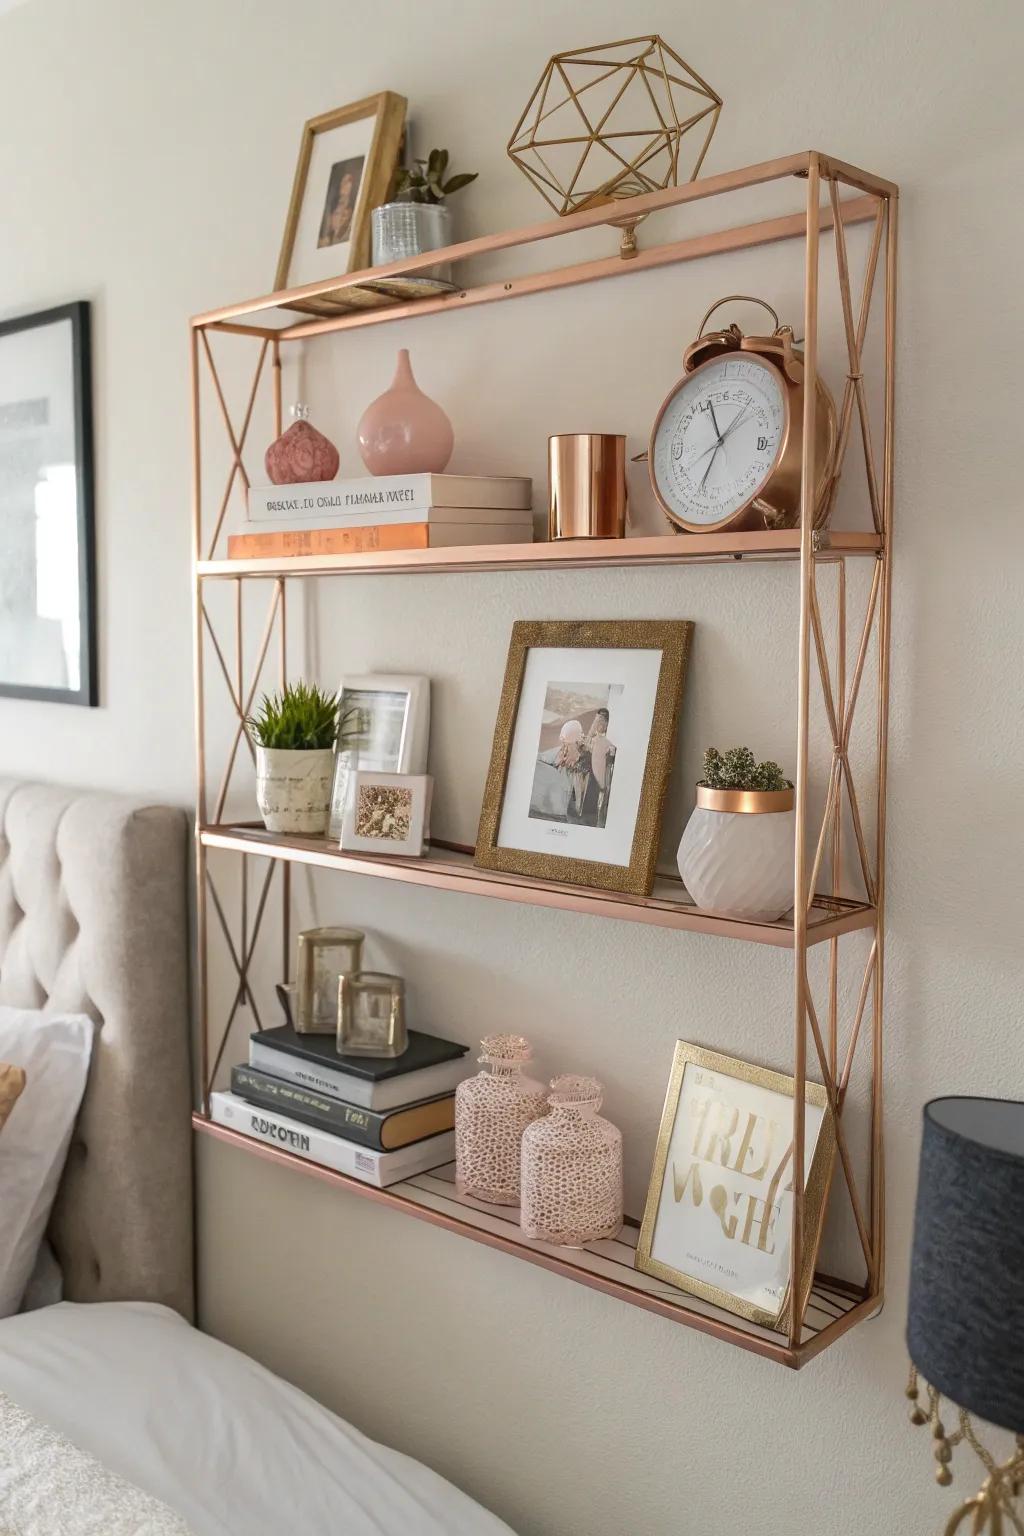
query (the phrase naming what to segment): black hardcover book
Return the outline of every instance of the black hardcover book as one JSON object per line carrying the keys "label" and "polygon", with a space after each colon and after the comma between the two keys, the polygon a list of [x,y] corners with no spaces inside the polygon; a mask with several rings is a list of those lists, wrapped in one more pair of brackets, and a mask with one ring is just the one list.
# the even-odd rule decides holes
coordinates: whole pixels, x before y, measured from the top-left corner
{"label": "black hardcover book", "polygon": [[300,1057],[316,1066],[342,1072],[369,1083],[377,1082],[459,1059],[467,1054],[469,1047],[414,1030],[408,1030],[408,1048],[401,1056],[394,1058],[342,1055],[337,1051],[333,1036],[297,1033],[291,1026],[283,1025],[269,1029],[253,1032],[250,1037],[254,1043]]}
{"label": "black hardcover book", "polygon": [[380,1112],[359,1106],[281,1079],[241,1063],[232,1069],[231,1088],[236,1095],[257,1107],[273,1110],[376,1151],[389,1152],[452,1129],[454,1125],[454,1093],[449,1093],[418,1103]]}

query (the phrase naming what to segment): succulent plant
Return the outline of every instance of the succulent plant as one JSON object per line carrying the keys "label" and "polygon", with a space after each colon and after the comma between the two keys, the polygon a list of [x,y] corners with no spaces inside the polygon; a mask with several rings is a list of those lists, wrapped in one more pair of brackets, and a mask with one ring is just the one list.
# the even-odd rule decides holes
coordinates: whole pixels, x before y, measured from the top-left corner
{"label": "succulent plant", "polygon": [[721,790],[739,790],[756,792],[777,791],[791,789],[793,783],[784,777],[778,764],[770,760],[758,763],[748,747],[734,747],[721,754],[716,747],[709,747],[704,753],[704,776],[699,782],[700,787]]}
{"label": "succulent plant", "polygon": [[328,695],[318,687],[300,683],[286,687],[281,693],[264,695],[257,714],[246,719],[246,726],[254,743],[265,748],[293,750],[319,750],[333,748],[337,731],[338,695]]}
{"label": "succulent plant", "polygon": [[413,203],[441,204],[446,197],[470,184],[477,178],[478,173],[459,173],[444,180],[449,160],[449,150],[432,148],[427,159],[415,159],[414,169],[402,168],[398,171],[395,184],[395,195]]}

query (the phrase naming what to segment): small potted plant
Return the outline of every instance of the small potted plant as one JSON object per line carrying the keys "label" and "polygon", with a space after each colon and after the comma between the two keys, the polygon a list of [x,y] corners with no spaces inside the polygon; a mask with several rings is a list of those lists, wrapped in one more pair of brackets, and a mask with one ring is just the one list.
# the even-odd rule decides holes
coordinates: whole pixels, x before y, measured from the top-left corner
{"label": "small potted plant", "polygon": [[792,907],[794,884],[794,787],[774,761],[757,762],[749,748],[737,747],[722,753],[710,746],[704,755],[704,777],[696,786],[696,806],[686,826],[678,850],[678,870],[687,889],[699,908],[750,921],[774,922]]}
{"label": "small potted plant", "polygon": [[256,752],[257,800],[267,830],[288,834],[324,835],[328,822],[339,698],[301,682],[285,688],[280,694],[265,695],[257,714],[245,722]]}
{"label": "small potted plant", "polygon": [[[460,173],[448,176],[449,151],[433,148],[426,160],[416,160],[412,169],[400,168],[395,183],[395,199],[373,210],[372,217],[373,265],[383,265],[452,244],[451,217],[446,198],[477,180],[477,173]],[[441,281],[450,281],[450,263],[441,263],[410,276],[431,277]]]}

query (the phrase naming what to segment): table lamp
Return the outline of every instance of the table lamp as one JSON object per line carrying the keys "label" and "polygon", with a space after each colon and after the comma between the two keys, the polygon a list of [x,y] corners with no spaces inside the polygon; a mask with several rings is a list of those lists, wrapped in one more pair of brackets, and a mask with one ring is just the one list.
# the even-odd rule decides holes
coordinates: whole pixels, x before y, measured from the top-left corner
{"label": "table lamp", "polygon": [[[926,1104],[912,1255],[907,1343],[913,1366],[907,1390],[913,1424],[931,1424],[939,1484],[950,1484],[954,1447],[965,1442],[979,1457],[988,1475],[980,1491],[952,1515],[945,1534],[1003,1536],[1012,1531],[1024,1534],[1024,1520],[1014,1501],[1024,1485],[1024,1103],[976,1097],[943,1097]],[[1016,1434],[1016,1452],[999,1464],[978,1439],[971,1414]],[[948,1433],[941,1417],[941,1398],[948,1398],[957,1411],[957,1428]]]}

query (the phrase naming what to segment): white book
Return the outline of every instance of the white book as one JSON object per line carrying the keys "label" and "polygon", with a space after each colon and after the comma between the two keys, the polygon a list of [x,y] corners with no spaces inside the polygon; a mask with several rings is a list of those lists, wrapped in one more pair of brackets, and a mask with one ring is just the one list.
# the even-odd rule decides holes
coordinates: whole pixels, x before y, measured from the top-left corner
{"label": "white book", "polygon": [[248,521],[257,523],[312,519],[308,526],[363,525],[384,520],[384,514],[405,514],[388,520],[427,521],[427,514],[437,515],[464,509],[528,513],[532,506],[532,481],[527,477],[475,476],[426,473],[396,476],[372,476],[289,485],[251,486],[248,497]]}
{"label": "white book", "polygon": [[358,1107],[379,1111],[395,1108],[452,1091],[469,1073],[465,1057],[461,1056],[413,1071],[373,1081],[327,1066],[319,1066],[308,1059],[250,1039],[249,1048],[249,1065],[284,1080],[343,1100]]}
{"label": "white book", "polygon": [[318,1164],[380,1188],[386,1187],[423,1171],[450,1163],[454,1156],[454,1131],[445,1132],[390,1152],[375,1151],[268,1109],[256,1108],[230,1092],[214,1092],[211,1096],[211,1116],[214,1122],[265,1143],[294,1153]]}

